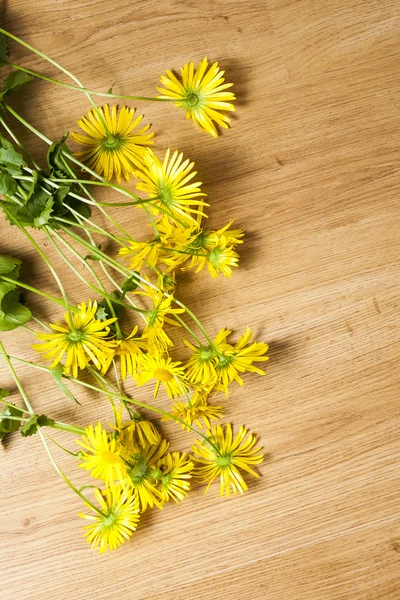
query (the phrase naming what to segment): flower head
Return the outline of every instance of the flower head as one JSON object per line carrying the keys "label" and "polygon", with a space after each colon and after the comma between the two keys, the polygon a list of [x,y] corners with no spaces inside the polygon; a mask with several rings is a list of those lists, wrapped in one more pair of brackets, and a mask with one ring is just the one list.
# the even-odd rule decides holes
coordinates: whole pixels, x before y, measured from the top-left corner
{"label": "flower head", "polygon": [[220,70],[216,61],[207,71],[208,61],[205,57],[200,63],[196,70],[192,62],[181,67],[181,81],[169,70],[160,80],[165,87],[158,87],[157,90],[163,94],[160,98],[175,99],[174,105],[185,109],[187,118],[192,119],[194,123],[214,137],[219,136],[215,123],[223,128],[227,129],[230,119],[220,111],[236,111],[231,101],[235,100],[235,94],[226,90],[234,84],[225,83],[224,72]]}
{"label": "flower head", "polygon": [[217,425],[213,430],[207,433],[214,445],[204,445],[203,440],[196,440],[196,444],[191,447],[194,453],[193,460],[199,464],[195,466],[195,476],[209,483],[204,493],[208,492],[209,487],[214,480],[220,478],[220,496],[225,495],[229,497],[231,490],[234,494],[241,493],[248,489],[241,471],[247,472],[255,477],[259,477],[258,473],[254,471],[253,466],[261,463],[264,459],[263,454],[258,454],[262,448],[254,448],[256,437],[250,433],[245,441],[247,430],[242,426],[234,439],[231,425]]}
{"label": "flower head", "polygon": [[158,352],[163,353],[173,344],[164,330],[164,323],[166,322],[172,325],[179,326],[178,322],[171,319],[168,315],[181,314],[185,310],[178,308],[172,308],[172,303],[174,299],[172,295],[167,295],[163,292],[154,288],[150,285],[143,284],[142,291],[135,291],[134,294],[143,296],[149,298],[152,302],[152,308],[144,315],[147,323],[142,336],[148,343],[149,352]]}
{"label": "flower head", "polygon": [[231,346],[226,343],[226,337],[232,332],[223,328],[217,335],[211,345],[203,345],[197,346],[186,340],[182,340],[193,352],[185,366],[186,375],[188,380],[192,383],[211,388],[215,385],[217,378],[216,367],[218,363],[218,355],[225,351],[230,350]]}
{"label": "flower head", "polygon": [[173,452],[166,455],[157,462],[156,467],[160,472],[159,477],[161,491],[164,503],[172,498],[177,503],[185,498],[190,487],[190,483],[188,480],[192,477],[191,473],[194,466],[192,461],[188,459],[186,453]]}
{"label": "flower head", "polygon": [[129,489],[125,489],[120,486],[114,486],[102,492],[98,489],[95,490],[95,496],[100,506],[100,511],[90,515],[80,513],[79,516],[93,522],[83,527],[85,531],[84,536],[88,542],[95,549],[102,553],[108,550],[114,550],[130,538],[133,532],[136,528],[139,520],[139,510],[138,499]]}
{"label": "flower head", "polygon": [[138,190],[146,192],[152,200],[150,204],[153,212],[158,215],[160,211],[167,216],[183,225],[194,223],[193,214],[202,214],[198,207],[202,208],[206,203],[199,198],[206,195],[200,189],[201,183],[192,181],[198,172],[192,170],[195,163],[183,159],[183,154],[176,151],[171,156],[168,148],[162,163],[154,154],[147,156],[140,170],[135,171],[135,177],[140,180],[136,186]]}
{"label": "flower head", "polygon": [[114,481],[118,481],[124,477],[124,464],[122,460],[118,441],[104,430],[100,422],[95,427],[91,424],[86,428],[81,440],[75,440],[84,449],[80,453],[80,458],[83,462],[78,466],[92,472],[90,473],[93,477],[104,480],[107,486],[113,485]]}
{"label": "flower head", "polygon": [[144,447],[148,444],[153,445],[160,443],[160,435],[153,423],[143,418],[139,412],[133,413],[132,418],[128,421],[123,421],[122,405],[118,411],[115,407],[114,409],[116,425],[112,427],[117,431],[118,444],[120,448],[121,455],[125,458],[137,450],[138,447]]}
{"label": "flower head", "polygon": [[119,356],[121,375],[122,379],[125,380],[128,374],[132,376],[137,368],[138,360],[141,355],[147,348],[147,342],[140,336],[136,336],[138,329],[136,325],[130,335],[122,339],[113,339],[114,343],[113,354],[108,355],[102,367],[102,372],[103,374],[107,372],[113,359]]}
{"label": "flower head", "polygon": [[36,338],[43,342],[31,346],[37,351],[43,353],[44,358],[52,359],[51,368],[55,367],[66,356],[64,374],[67,375],[72,371],[73,378],[77,378],[79,369],[83,369],[93,363],[97,369],[101,369],[103,364],[114,351],[114,342],[106,338],[111,330],[108,326],[117,319],[113,318],[102,321],[96,319],[97,303],[89,300],[87,304],[83,301],[78,307],[78,312],[71,315],[67,313],[64,315],[65,323],[49,324],[54,333],[36,333]]}
{"label": "flower head", "polygon": [[105,105],[89,111],[87,116],[77,122],[85,134],[72,133],[73,139],[86,148],[76,153],[89,167],[109,181],[115,176],[120,183],[122,174],[128,182],[134,169],[141,165],[146,155],[151,152],[148,146],[154,143],[151,140],[155,133],[146,133],[151,125],[144,126],[135,132],[136,127],[142,122],[143,114],[134,119],[135,109],[123,106],[118,112],[118,107]]}
{"label": "flower head", "polygon": [[163,495],[158,487],[158,483],[156,465],[158,461],[165,453],[168,450],[169,444],[166,440],[161,440],[159,444],[153,445],[147,443],[142,447],[138,447],[125,462],[127,467],[127,476],[124,485],[133,489],[138,498],[142,512],[154,506],[161,508],[164,500]]}
{"label": "flower head", "polygon": [[[172,406],[171,413],[186,424],[182,424],[182,430],[186,429],[189,432],[193,423],[203,429],[203,422],[207,428],[211,428],[210,420],[219,420],[223,415],[223,410],[222,406],[215,406],[209,405],[207,399],[208,391],[200,389],[195,391],[191,400],[191,403],[179,401],[175,402]],[[170,420],[172,417],[163,416],[162,420]]]}
{"label": "flower head", "polygon": [[261,362],[266,361],[270,358],[264,355],[268,349],[268,344],[256,342],[248,345],[253,335],[248,326],[245,332],[234,346],[227,344],[222,351],[222,356],[220,356],[216,367],[216,372],[218,380],[217,389],[224,390],[228,396],[228,386],[235,379],[242,387],[243,381],[238,373],[250,372],[254,372],[264,376],[266,372],[253,365],[253,362]]}
{"label": "flower head", "polygon": [[172,362],[172,358],[159,355],[146,354],[141,357],[137,374],[135,377],[136,384],[140,386],[148,383],[151,379],[155,379],[156,383],[154,394],[156,398],[161,383],[166,390],[168,395],[171,399],[185,392],[187,387],[184,370],[181,366],[181,362]]}

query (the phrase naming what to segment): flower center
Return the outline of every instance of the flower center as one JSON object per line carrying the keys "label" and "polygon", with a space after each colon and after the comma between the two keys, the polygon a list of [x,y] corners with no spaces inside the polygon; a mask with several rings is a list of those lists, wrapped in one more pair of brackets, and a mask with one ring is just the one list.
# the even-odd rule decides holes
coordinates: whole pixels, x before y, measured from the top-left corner
{"label": "flower center", "polygon": [[117,515],[114,511],[110,511],[110,513],[103,518],[103,526],[108,527],[112,526],[115,522],[117,519]]}
{"label": "flower center", "polygon": [[165,186],[161,186],[158,190],[158,196],[163,203],[169,205],[171,204],[173,199],[172,196],[171,192],[169,188]]}
{"label": "flower center", "polygon": [[232,456],[228,454],[226,454],[218,456],[216,461],[218,465],[219,466],[223,468],[224,468],[231,464],[232,460]]}
{"label": "flower center", "polygon": [[117,150],[122,145],[122,141],[120,137],[110,134],[109,133],[105,139],[104,139],[102,143],[102,147],[105,151],[109,152],[113,152]]}
{"label": "flower center", "polygon": [[71,331],[67,336],[70,341],[74,343],[77,343],[81,341],[84,335],[82,331],[78,330],[73,330],[75,331]]}
{"label": "flower center", "polygon": [[161,368],[159,368],[154,371],[154,376],[157,380],[162,382],[166,382],[170,381],[174,379],[174,377],[168,370]]}
{"label": "flower center", "polygon": [[209,361],[214,355],[215,354],[213,350],[211,348],[203,347],[199,350],[198,356],[200,361],[205,362]]}
{"label": "flower center", "polygon": [[215,265],[218,265],[223,259],[223,250],[222,250],[218,248],[215,248],[210,252],[208,257],[210,262]]}
{"label": "flower center", "polygon": [[220,356],[219,358],[219,362],[217,366],[217,369],[223,369],[227,367],[232,361],[234,358],[234,356]]}
{"label": "flower center", "polygon": [[188,106],[192,108],[196,107],[200,102],[200,98],[199,95],[194,92],[191,92],[186,96],[185,101]]}

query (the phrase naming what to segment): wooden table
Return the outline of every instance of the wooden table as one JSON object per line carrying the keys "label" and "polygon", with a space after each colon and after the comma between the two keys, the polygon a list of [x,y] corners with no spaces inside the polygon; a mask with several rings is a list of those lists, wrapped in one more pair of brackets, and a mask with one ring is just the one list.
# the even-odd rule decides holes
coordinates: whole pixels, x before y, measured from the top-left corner
{"label": "wooden table", "polygon": [[[226,325],[238,336],[250,324],[259,339],[271,343],[266,377],[246,376],[244,388],[235,387],[225,402],[226,420],[258,432],[268,458],[245,496],[220,500],[215,485],[205,497],[197,487],[183,504],[147,513],[132,540],[115,553],[98,557],[81,538],[80,504],[51,467],[39,439],[13,436],[1,451],[1,598],[24,600],[106,600],[122,597],[132,600],[251,600],[394,600],[400,597],[399,464],[399,248],[400,6],[393,0],[234,0],[173,1],[89,0],[85,2],[10,0],[2,8],[1,25],[47,53],[78,75],[89,88],[106,90],[116,81],[115,90],[152,95],[163,71],[206,56],[221,63],[235,86],[238,110],[231,129],[216,140],[194,128],[173,105],[136,103],[157,132],[157,151],[178,148],[195,161],[211,203],[209,225],[218,228],[232,218],[247,231],[240,266],[231,279],[212,280],[206,273],[181,277],[180,294],[213,334]],[[53,140],[76,127],[75,123],[88,108],[85,96],[36,81],[12,105]],[[18,368],[36,411],[79,424],[101,418],[107,423],[112,419],[107,404],[95,395],[81,396],[83,407],[70,404],[46,377]],[[24,258],[23,278],[55,294],[53,279],[15,229],[1,219],[1,250]],[[0,334],[9,352],[33,359],[29,331]],[[57,77],[58,71],[12,43],[12,60]],[[139,210],[114,213],[140,238],[147,230]],[[163,430],[177,448],[190,449],[191,438],[170,423]],[[28,295],[37,315],[50,321],[63,315]],[[40,160],[47,149],[18,126],[14,128]],[[86,295],[72,274],[62,271],[73,302]],[[73,470],[73,462],[56,452],[61,464],[78,482],[85,478]],[[2,363],[0,383],[15,392],[10,375]],[[61,269],[43,234],[36,237]],[[150,387],[134,391],[139,399],[151,398]],[[73,447],[70,435],[56,438]],[[156,401],[167,406],[165,395]]]}

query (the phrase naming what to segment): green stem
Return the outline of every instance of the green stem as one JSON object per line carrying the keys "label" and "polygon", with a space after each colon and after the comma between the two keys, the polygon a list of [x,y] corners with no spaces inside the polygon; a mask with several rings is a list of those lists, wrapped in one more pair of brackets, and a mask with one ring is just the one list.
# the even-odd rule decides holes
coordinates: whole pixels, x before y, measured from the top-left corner
{"label": "green stem", "polygon": [[[13,283],[17,286],[32,292],[45,298],[65,308],[65,304],[63,299],[55,297],[40,290],[23,282],[12,279],[4,275],[0,275],[0,280],[2,280],[9,283]],[[78,313],[79,311],[77,308],[70,305],[70,311]]]}
{"label": "green stem", "polygon": [[[76,276],[92,290],[107,300],[118,304],[137,312],[145,313],[149,312],[132,306],[128,306],[125,302],[122,302],[118,299],[112,297],[108,294],[92,284],[79,272],[59,247],[51,236],[49,228],[44,228],[45,231],[48,238],[62,259]],[[70,248],[72,253],[79,258],[82,263],[88,266],[83,257],[58,234],[53,230],[51,230],[54,236],[61,240],[64,244]],[[89,246],[94,250],[94,247]]]}
{"label": "green stem", "polygon": [[3,209],[7,214],[9,219],[13,221],[17,227],[21,230],[41,257],[44,262],[52,274],[59,288],[63,298],[65,306],[69,315],[71,323],[72,322],[71,315],[70,306],[63,286],[60,279],[57,274],[51,263],[44,253],[32,237],[26,230],[24,226],[19,223],[19,222],[12,213],[11,214],[3,203]]}
{"label": "green stem", "polygon": [[[172,102],[175,100],[157,97],[150,97],[122,94],[117,94],[105,92],[101,92],[94,90],[90,90],[85,87],[80,87],[60,81],[54,78],[48,77],[30,69],[25,68],[9,61],[5,61],[5,63],[14,68],[20,70],[45,81],[54,84],[76,91],[96,96],[105,97],[111,99],[117,99],[138,101],[159,102]],[[0,32],[4,33],[16,41],[20,40],[12,35],[4,32],[1,28]],[[38,54],[40,53],[34,50],[33,48],[23,42],[22,44]],[[43,58],[47,55],[40,54]]]}
{"label": "green stem", "polygon": [[35,413],[31,405],[23,387],[16,373],[9,356],[4,347],[0,339],[0,350],[8,366],[13,378],[15,383],[17,386],[19,391],[30,414],[34,415]]}
{"label": "green stem", "polygon": [[20,142],[16,135],[13,132],[8,126],[4,120],[0,115],[0,122],[3,126],[4,128],[17,145],[31,162],[37,170],[41,170],[40,166],[38,164],[31,155],[24,147]]}
{"label": "green stem", "polygon": [[[141,402],[135,399],[130,398],[115,391],[108,391],[92,385],[78,379],[75,379],[69,376],[62,376],[66,379],[89,389],[106,395],[109,397],[118,399],[125,405],[124,403],[133,404],[147,410],[149,410],[167,417],[187,427],[202,438],[214,448],[219,455],[219,449],[212,443],[208,437],[199,430],[174,415],[159,408],[153,405]],[[22,363],[43,371],[51,372],[51,369],[36,364],[14,356],[10,356],[11,359]],[[108,386],[111,385],[104,379],[105,384]],[[101,374],[96,373],[97,377],[101,377]]]}

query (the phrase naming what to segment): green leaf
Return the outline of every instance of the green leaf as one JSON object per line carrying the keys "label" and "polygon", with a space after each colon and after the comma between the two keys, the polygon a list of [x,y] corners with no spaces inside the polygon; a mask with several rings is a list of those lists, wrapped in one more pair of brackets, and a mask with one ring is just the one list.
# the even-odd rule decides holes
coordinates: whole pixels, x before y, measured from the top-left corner
{"label": "green leaf", "polygon": [[25,306],[19,302],[20,297],[20,293],[13,290],[9,292],[1,299],[0,306],[0,331],[10,331],[22,325],[31,319],[31,311]]}
{"label": "green leaf", "polygon": [[61,139],[62,140],[52,143],[48,151],[47,158],[48,164],[51,170],[57,171],[57,174],[63,177],[67,178],[71,178],[71,174],[65,165],[62,155],[63,151],[69,154],[73,154],[65,142],[68,136],[67,132]]}
{"label": "green leaf", "polygon": [[45,208],[43,209],[38,217],[34,218],[33,225],[33,227],[38,228],[39,228],[45,225],[49,222],[51,215],[53,211],[53,199],[50,195],[47,200]]}
{"label": "green leaf", "polygon": [[0,416],[0,441],[9,433],[17,431],[21,427],[21,422],[17,420],[6,418],[11,416],[14,417],[23,417],[23,411],[17,407],[13,405],[6,405],[3,411]]}
{"label": "green leaf", "polygon": [[15,267],[17,265],[21,265],[22,261],[20,259],[13,257],[9,255],[0,255],[0,275],[6,275],[12,271]]}
{"label": "green leaf", "polygon": [[145,473],[147,469],[147,463],[145,458],[143,454],[140,454],[137,459],[137,461],[133,469],[129,471],[130,478],[131,477],[138,477],[138,478],[142,477]]}
{"label": "green leaf", "polygon": [[57,366],[51,369],[51,373],[56,384],[67,397],[79,405],[80,405],[79,401],[77,400],[62,380],[63,373],[64,369],[64,364],[63,366],[60,362]]}
{"label": "green leaf", "polygon": [[34,78],[30,75],[24,72],[19,70],[15,70],[10,73],[5,80],[3,89],[0,96],[4,97],[7,93],[8,94],[19,89]]}
{"label": "green leaf", "polygon": [[44,415],[39,416],[37,415],[32,415],[29,420],[21,429],[21,435],[24,437],[28,437],[33,435],[37,433],[39,425],[41,427],[46,426],[50,426],[54,425],[55,421],[51,419]]}
{"label": "green leaf", "polygon": [[4,34],[0,33],[0,63],[1,63],[7,60],[7,55],[8,57],[6,38]]}
{"label": "green leaf", "polygon": [[14,194],[17,186],[15,181],[11,176],[11,175],[6,172],[4,172],[0,171],[0,194],[5,195],[10,195],[10,196]]}
{"label": "green leaf", "polygon": [[24,437],[28,437],[37,433],[38,425],[38,416],[36,415],[32,415],[29,420],[24,425],[21,429],[21,435]]}
{"label": "green leaf", "polygon": [[110,94],[114,93],[113,92],[113,88],[116,84],[118,82],[114,82],[110,88],[109,89],[107,93]]}
{"label": "green leaf", "polygon": [[135,290],[138,286],[140,282],[140,279],[136,276],[140,274],[134,271],[132,276],[124,280],[124,281],[121,286],[122,291],[125,292],[129,292]]}
{"label": "green leaf", "polygon": [[22,171],[22,167],[26,165],[23,155],[16,151],[12,144],[5,138],[0,134],[0,164],[4,165],[5,168],[10,175],[19,175]]}
{"label": "green leaf", "polygon": [[96,312],[96,319],[100,320],[101,321],[106,321],[108,317],[108,315],[103,306],[99,306]]}
{"label": "green leaf", "polygon": [[9,396],[9,391],[4,388],[0,388],[0,399],[1,399],[5,398]]}
{"label": "green leaf", "polygon": [[[12,283],[1,280],[1,274],[0,277],[0,308],[1,306],[1,302],[4,296],[15,289],[17,287],[17,283]],[[8,278],[17,281],[19,276],[19,270],[20,266],[16,264],[15,268],[6,275]]]}

